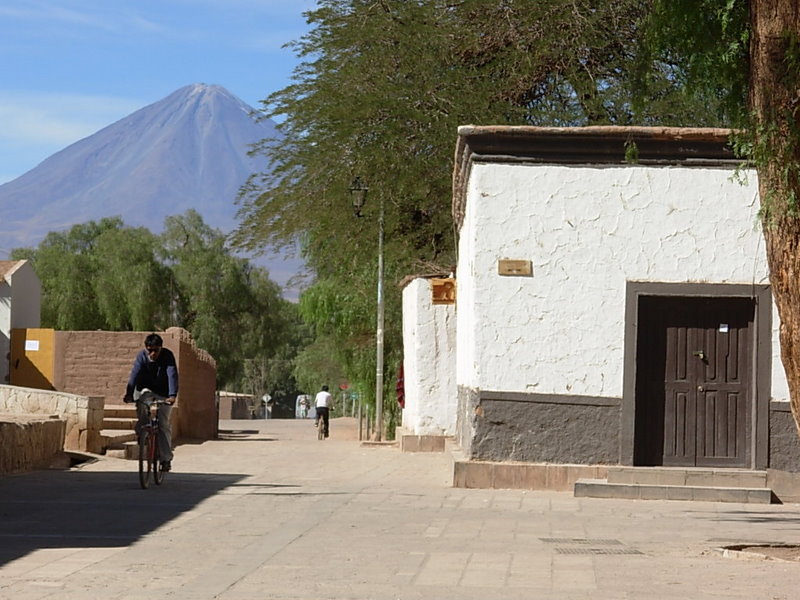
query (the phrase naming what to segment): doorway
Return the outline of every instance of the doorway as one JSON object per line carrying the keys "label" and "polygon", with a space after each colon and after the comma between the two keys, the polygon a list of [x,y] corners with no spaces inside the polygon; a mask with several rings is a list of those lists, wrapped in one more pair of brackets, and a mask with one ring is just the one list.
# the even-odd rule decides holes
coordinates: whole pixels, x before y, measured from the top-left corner
{"label": "doorway", "polygon": [[752,463],[751,440],[754,393],[754,339],[755,299],[739,297],[692,297],[639,295],[638,300],[638,324],[636,338],[635,423],[634,464],[694,467],[747,467]]}

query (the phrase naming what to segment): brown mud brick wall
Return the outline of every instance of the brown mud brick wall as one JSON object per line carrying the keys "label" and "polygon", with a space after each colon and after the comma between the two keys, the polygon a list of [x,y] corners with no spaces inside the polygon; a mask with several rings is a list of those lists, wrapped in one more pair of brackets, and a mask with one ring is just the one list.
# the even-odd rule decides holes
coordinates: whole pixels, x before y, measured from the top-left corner
{"label": "brown mud brick wall", "polygon": [[[54,386],[57,390],[80,395],[105,397],[105,406],[122,405],[128,377],[136,353],[144,347],[144,339],[151,332],[61,331],[57,331],[55,342]],[[164,341],[164,346],[175,354],[179,373],[179,393],[177,406],[172,414],[173,432],[174,439],[213,439],[217,435],[216,378],[216,362],[208,353],[198,348],[188,332],[180,328],[171,328],[159,333]]]}

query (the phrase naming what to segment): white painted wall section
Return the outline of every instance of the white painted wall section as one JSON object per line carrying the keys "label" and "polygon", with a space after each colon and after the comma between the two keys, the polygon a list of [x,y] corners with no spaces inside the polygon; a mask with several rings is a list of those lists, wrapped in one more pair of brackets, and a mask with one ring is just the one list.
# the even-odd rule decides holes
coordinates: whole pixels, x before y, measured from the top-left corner
{"label": "white painted wall section", "polygon": [[403,326],[405,405],[402,419],[403,427],[418,435],[453,435],[455,431],[457,400],[455,379],[456,355],[456,324],[455,305],[433,305],[432,300],[431,283],[429,279],[417,278],[403,289]]}
{"label": "white painted wall section", "polygon": [[[732,169],[691,167],[522,165],[475,163],[472,167],[459,246],[457,335],[459,347],[456,384],[475,389],[552,394],[622,397],[623,387],[625,289],[627,281],[768,284],[766,256],[758,218],[757,175],[748,170],[744,184],[734,179]],[[789,398],[780,359],[777,312],[773,311],[773,398]],[[533,277],[498,276],[499,258],[532,260]]]}
{"label": "white painted wall section", "polygon": [[19,261],[15,263],[6,263],[13,266],[0,275],[0,384],[8,383],[10,342],[11,330],[15,328],[36,328],[40,326],[41,286],[40,282],[32,267],[28,261]]}

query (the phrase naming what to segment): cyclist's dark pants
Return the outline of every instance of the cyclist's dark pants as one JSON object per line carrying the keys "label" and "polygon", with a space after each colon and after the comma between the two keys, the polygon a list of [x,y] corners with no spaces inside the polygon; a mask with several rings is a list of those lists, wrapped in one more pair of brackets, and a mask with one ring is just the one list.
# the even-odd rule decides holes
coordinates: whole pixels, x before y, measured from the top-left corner
{"label": "cyclist's dark pants", "polygon": [[[170,416],[173,406],[163,404],[158,407],[159,431],[159,460],[164,461],[171,461],[173,458]],[[135,429],[138,437],[141,426],[147,424],[150,418],[150,410],[146,402],[149,398],[157,398],[163,400],[166,398],[148,390],[140,393],[137,401],[137,411],[138,421]]]}
{"label": "cyclist's dark pants", "polygon": [[324,432],[325,437],[328,437],[329,431],[329,407],[316,407],[317,423],[320,418],[323,420]]}

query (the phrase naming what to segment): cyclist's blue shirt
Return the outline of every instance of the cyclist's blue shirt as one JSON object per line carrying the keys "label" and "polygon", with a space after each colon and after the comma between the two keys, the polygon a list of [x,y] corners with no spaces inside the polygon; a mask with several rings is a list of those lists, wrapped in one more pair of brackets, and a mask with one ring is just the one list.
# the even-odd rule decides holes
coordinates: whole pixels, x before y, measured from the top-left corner
{"label": "cyclist's blue shirt", "polygon": [[141,350],[136,357],[129,378],[127,386],[127,393],[132,394],[134,390],[149,389],[158,395],[166,397],[175,397],[178,392],[178,375],[175,357],[171,351],[163,347],[155,361],[150,361],[146,350]]}

